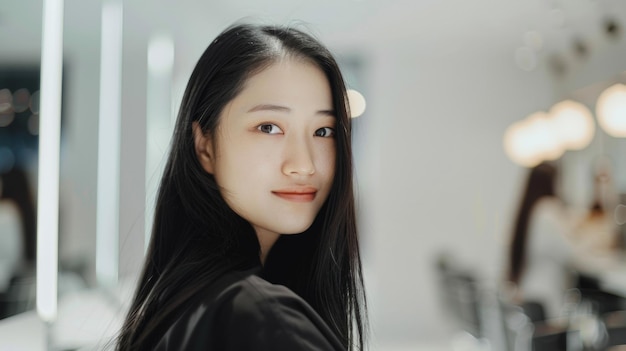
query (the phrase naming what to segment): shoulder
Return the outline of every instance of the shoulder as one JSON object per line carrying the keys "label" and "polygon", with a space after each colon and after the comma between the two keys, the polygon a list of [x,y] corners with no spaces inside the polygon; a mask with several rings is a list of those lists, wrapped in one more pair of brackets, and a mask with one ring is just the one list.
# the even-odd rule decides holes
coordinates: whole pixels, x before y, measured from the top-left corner
{"label": "shoulder", "polygon": [[0,199],[0,221],[5,222],[13,221],[17,222],[20,215],[19,209],[15,202],[11,200]]}
{"label": "shoulder", "polygon": [[278,310],[291,308],[300,309],[306,312],[314,312],[308,304],[300,297],[285,286],[273,284],[255,275],[251,275],[227,287],[218,298],[218,303],[231,302],[228,306],[235,313],[247,315],[248,314],[258,314],[268,318],[278,318],[282,317],[276,313]]}
{"label": "shoulder", "polygon": [[156,349],[163,350],[235,350],[239,351],[250,350],[345,350],[335,335],[310,305],[287,287],[270,283],[254,274],[231,281],[223,288],[218,288],[218,293],[208,293],[202,301],[190,310],[169,329],[160,344],[167,347]]}
{"label": "shoulder", "polygon": [[543,197],[537,201],[534,207],[534,212],[561,212],[564,206],[561,200],[555,197],[551,196]]}
{"label": "shoulder", "polygon": [[570,224],[574,219],[565,204],[559,199],[555,197],[544,197],[537,202],[534,207],[532,213],[534,220],[540,223],[549,223]]}
{"label": "shoulder", "polygon": [[272,284],[257,276],[252,275],[228,287],[217,299],[218,311],[216,316],[222,327],[222,334],[228,338],[224,341],[233,349],[240,350],[253,349],[257,350],[270,349],[314,350],[332,350],[339,349],[340,344],[332,332],[312,307],[296,294],[285,286]]}
{"label": "shoulder", "polygon": [[538,201],[533,210],[529,226],[534,248],[538,251],[555,256],[555,252],[559,250],[569,255],[571,248],[570,238],[573,232],[576,219],[570,212],[565,204],[559,199],[555,197],[547,197]]}

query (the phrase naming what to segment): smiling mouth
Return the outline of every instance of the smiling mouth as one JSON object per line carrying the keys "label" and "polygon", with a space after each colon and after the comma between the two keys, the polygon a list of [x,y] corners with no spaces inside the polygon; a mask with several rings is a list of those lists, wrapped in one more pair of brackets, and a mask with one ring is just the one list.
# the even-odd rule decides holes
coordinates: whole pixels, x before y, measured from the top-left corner
{"label": "smiling mouth", "polygon": [[316,195],[317,191],[313,190],[303,190],[301,191],[273,191],[272,193],[277,196],[286,200],[296,202],[310,202],[314,200]]}

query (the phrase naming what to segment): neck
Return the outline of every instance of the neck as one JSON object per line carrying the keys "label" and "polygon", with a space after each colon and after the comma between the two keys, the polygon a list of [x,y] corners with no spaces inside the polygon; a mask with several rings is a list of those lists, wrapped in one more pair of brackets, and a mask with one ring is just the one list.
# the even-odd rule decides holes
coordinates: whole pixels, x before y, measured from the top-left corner
{"label": "neck", "polygon": [[261,264],[265,264],[266,257],[273,246],[280,236],[280,234],[268,231],[262,228],[255,228],[260,247],[260,258]]}

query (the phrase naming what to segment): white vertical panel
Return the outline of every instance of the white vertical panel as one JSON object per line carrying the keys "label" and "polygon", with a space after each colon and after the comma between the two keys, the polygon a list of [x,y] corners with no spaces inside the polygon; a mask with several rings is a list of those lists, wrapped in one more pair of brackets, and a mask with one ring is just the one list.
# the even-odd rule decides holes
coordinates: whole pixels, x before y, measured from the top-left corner
{"label": "white vertical panel", "polygon": [[58,244],[59,184],[60,136],[63,45],[63,0],[44,0],[41,67],[40,102],[39,162],[38,169],[38,212],[37,235],[37,265],[36,298],[37,312],[42,320],[50,323],[56,319],[57,311]]}
{"label": "white vertical panel", "polygon": [[102,12],[100,89],[99,118],[97,199],[96,250],[96,274],[98,282],[101,286],[110,286],[116,284],[118,279],[119,207],[121,116],[122,41],[122,33],[123,11],[121,1],[108,1],[103,3]]}
{"label": "white vertical panel", "polygon": [[152,36],[148,45],[147,117],[146,124],[147,128],[146,149],[146,167],[145,240],[146,251],[150,240],[157,191],[166,161],[165,157],[167,153],[173,129],[172,92],[172,74],[174,59],[174,42],[170,36],[161,34]]}

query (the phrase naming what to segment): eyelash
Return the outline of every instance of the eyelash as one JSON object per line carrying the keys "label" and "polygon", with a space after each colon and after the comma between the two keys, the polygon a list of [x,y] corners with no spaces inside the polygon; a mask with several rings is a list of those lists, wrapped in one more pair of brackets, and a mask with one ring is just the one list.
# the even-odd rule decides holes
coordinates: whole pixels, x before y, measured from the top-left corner
{"label": "eyelash", "polygon": [[[326,137],[331,138],[335,136],[335,129],[330,127],[324,127],[316,130],[315,135],[315,136],[322,137]],[[329,134],[327,135],[317,135],[317,132],[320,131],[325,131],[327,130],[326,134]]]}
{"label": "eyelash", "polygon": [[278,134],[276,133],[272,133],[268,131],[264,131],[263,129],[265,129],[262,127],[267,127],[267,126],[276,128],[282,132],[282,131],[276,124],[270,123],[263,123],[256,128],[263,133],[270,134]]}
{"label": "eyelash", "polygon": [[[335,136],[335,129],[330,127],[324,127],[317,129],[314,134],[314,136],[321,137],[329,138]],[[265,127],[273,127],[272,129],[276,128],[282,132],[282,130],[276,124],[270,123],[264,123],[257,126],[257,130],[261,131],[262,133],[271,134],[280,134],[280,132],[278,132],[264,131]],[[324,135],[320,135],[317,133],[321,131],[325,131]]]}

